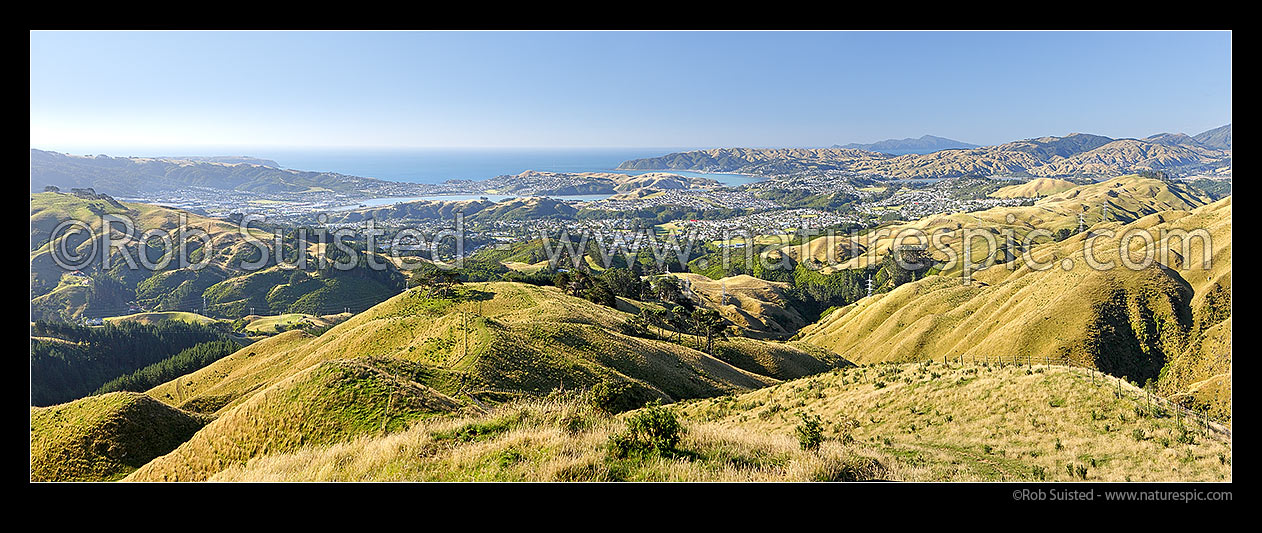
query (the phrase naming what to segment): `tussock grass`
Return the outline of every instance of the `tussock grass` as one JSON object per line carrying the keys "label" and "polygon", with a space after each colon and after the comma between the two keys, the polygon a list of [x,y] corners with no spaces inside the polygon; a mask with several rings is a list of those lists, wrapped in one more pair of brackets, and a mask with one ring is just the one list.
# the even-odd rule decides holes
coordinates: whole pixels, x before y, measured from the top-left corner
{"label": "tussock grass", "polygon": [[[1119,395],[1114,383],[1063,367],[994,367],[914,363],[877,365],[843,369],[737,395],[681,402],[664,407],[678,416],[684,430],[678,444],[668,451],[627,455],[615,453],[610,440],[625,431],[634,411],[615,416],[594,408],[589,393],[571,392],[505,403],[487,412],[414,420],[407,429],[383,435],[372,433],[330,444],[308,444],[231,463],[209,478],[218,481],[853,481],[870,480],[943,481],[1231,481],[1231,441],[1166,412],[1148,410],[1142,392],[1127,384]],[[822,439],[817,448],[804,450],[796,434],[804,415],[820,418]]]}
{"label": "tussock grass", "polygon": [[940,363],[886,364],[843,369],[736,396],[681,402],[677,407],[687,420],[789,438],[805,413],[821,417],[825,438],[854,444],[895,460],[883,465],[916,481],[1006,480],[1062,481],[1081,480],[1075,470],[1080,466],[1087,468],[1087,481],[1218,481],[1231,479],[1231,442],[1212,432],[1207,436],[1194,420],[1179,420],[1172,411],[1150,412],[1143,392],[1127,384],[1119,397],[1114,382],[1063,367],[1012,367],[944,365]]}
{"label": "tussock grass", "polygon": [[609,438],[625,428],[626,415],[616,417],[592,409],[580,396],[554,397],[504,404],[489,414],[455,419],[421,421],[406,431],[385,437],[365,438],[321,448],[310,448],[294,453],[268,456],[226,469],[211,479],[217,481],[706,481],[863,480],[901,474],[883,466],[891,457],[829,441],[813,452],[802,451],[792,437],[762,434],[710,424],[689,424],[675,452],[618,458],[608,451]]}

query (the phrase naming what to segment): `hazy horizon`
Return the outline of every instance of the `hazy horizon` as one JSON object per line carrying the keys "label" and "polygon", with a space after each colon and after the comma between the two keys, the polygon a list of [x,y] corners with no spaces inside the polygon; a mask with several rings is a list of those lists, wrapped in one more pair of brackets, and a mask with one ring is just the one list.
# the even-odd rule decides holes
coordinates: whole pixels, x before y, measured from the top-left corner
{"label": "hazy horizon", "polygon": [[[658,150],[664,153],[698,150],[737,148],[772,149],[795,148],[829,148],[835,145],[858,144],[872,144],[880,141],[918,139],[926,135],[984,146],[989,146],[1014,141],[1050,136],[1062,137],[1074,134],[1102,135],[1089,131],[1073,131],[1010,139],[993,143],[981,143],[930,133],[816,145],[785,145],[677,146],[673,147],[617,145],[601,146],[368,146],[342,145],[245,145],[121,145],[117,146],[103,145],[92,147],[77,145],[46,146],[33,144],[29,148],[78,155],[94,155],[101,154],[117,157],[240,156],[264,157],[252,151],[299,150],[317,150],[371,152],[478,151],[531,152],[564,151],[635,150]],[[1231,124],[1227,123],[1196,131],[1155,131],[1149,134],[1132,136],[1106,136],[1117,139],[1141,139],[1161,133],[1183,133],[1190,136]]]}

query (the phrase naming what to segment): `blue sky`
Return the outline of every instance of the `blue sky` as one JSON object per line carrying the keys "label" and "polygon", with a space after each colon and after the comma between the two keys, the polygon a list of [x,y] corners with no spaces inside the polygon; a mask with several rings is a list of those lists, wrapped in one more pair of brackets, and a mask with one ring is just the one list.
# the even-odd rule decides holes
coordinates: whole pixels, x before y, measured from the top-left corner
{"label": "blue sky", "polygon": [[1193,134],[1231,121],[1231,36],[1229,32],[413,32],[31,32],[31,145],[36,148],[98,152],[137,147],[257,146],[348,147],[628,147],[821,146],[932,134],[980,144],[1083,131],[1115,137],[1139,137],[1166,131]]}

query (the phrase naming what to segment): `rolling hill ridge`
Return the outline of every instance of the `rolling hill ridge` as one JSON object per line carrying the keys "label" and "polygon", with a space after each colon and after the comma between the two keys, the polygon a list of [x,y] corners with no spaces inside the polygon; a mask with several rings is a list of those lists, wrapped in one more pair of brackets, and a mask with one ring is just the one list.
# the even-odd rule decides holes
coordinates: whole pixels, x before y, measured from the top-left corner
{"label": "rolling hill ridge", "polygon": [[1075,133],[1060,137],[1051,136],[1017,141],[991,146],[933,151],[926,154],[891,155],[862,149],[841,147],[817,149],[764,149],[732,148],[701,150],[627,161],[620,165],[619,169],[664,170],[692,170],[770,175],[787,173],[828,170],[847,171],[902,179],[941,178],[972,176],[1063,177],[1113,177],[1145,170],[1160,171],[1230,174],[1231,160],[1229,124],[1225,133],[1204,132],[1201,139],[1214,139],[1207,143],[1185,136],[1186,141],[1173,143],[1171,137],[1136,139],[1113,139],[1103,136]]}
{"label": "rolling hill ridge", "polygon": [[[867,298],[832,313],[800,333],[800,338],[861,363],[1000,357],[1016,357],[1096,368],[1141,383],[1151,380],[1163,393],[1183,398],[1223,419],[1230,419],[1230,375],[1231,199],[1226,199],[1190,210],[1169,210],[1151,214],[1125,224],[1113,221],[1095,223],[1088,231],[1061,241],[1038,245],[1029,251],[1032,260],[1051,267],[1039,270],[1018,261],[993,266],[973,274],[967,281],[957,275],[931,276]],[[1119,240],[1127,231],[1142,229],[1163,236],[1146,245],[1142,239],[1133,239],[1127,246]],[[1202,230],[1211,240],[1186,249],[1179,234]],[[1115,264],[1112,270],[1088,268],[1084,240],[1093,237],[1092,256],[1099,262]],[[1136,268],[1123,267],[1119,249],[1126,249]],[[1211,269],[1203,268],[1201,250],[1211,259]],[[1155,260],[1146,267],[1140,261],[1148,254]]]}

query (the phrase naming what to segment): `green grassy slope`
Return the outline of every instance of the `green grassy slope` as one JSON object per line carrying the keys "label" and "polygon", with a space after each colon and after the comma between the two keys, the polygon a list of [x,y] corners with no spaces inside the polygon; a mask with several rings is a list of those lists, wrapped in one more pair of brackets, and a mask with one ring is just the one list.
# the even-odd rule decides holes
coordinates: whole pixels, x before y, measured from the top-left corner
{"label": "green grassy slope", "polygon": [[31,408],[31,480],[36,481],[95,481],[119,479],[153,459],[170,451],[189,438],[207,422],[208,418],[178,410],[139,393],[117,392],[85,398],[57,406]]}
{"label": "green grassy slope", "polygon": [[190,481],[203,480],[229,465],[242,464],[256,456],[295,450],[302,446],[327,444],[355,436],[394,431],[417,419],[456,411],[459,406],[455,401],[429,388],[393,374],[389,365],[372,359],[327,361],[311,367],[273,385],[218,418],[173,451],[143,466],[127,479],[138,481]]}
{"label": "green grassy slope", "polygon": [[450,298],[431,298],[414,289],[353,317],[315,339],[297,330],[260,341],[199,371],[153,389],[150,394],[168,403],[203,412],[222,412],[242,402],[258,390],[322,361],[368,356],[394,359],[419,364],[416,380],[449,395],[471,394],[485,401],[497,401],[523,394],[544,393],[558,388],[589,388],[605,381],[629,386],[628,401],[709,396],[753,388],[846,363],[822,350],[805,351],[790,345],[745,339],[716,343],[723,354],[746,354],[735,365],[693,349],[700,341],[684,335],[686,346],[660,340],[629,336],[619,332],[633,315],[564,294],[554,288],[515,283],[499,282],[462,285]]}
{"label": "green grassy slope", "polygon": [[[34,317],[63,317],[73,319],[85,314],[97,317],[126,314],[132,290],[136,290],[136,300],[165,309],[200,307],[202,290],[236,273],[243,256],[257,249],[246,242],[239,227],[231,223],[164,207],[135,203],[121,203],[60,193],[30,194],[32,313]],[[144,267],[140,259],[143,252],[152,264],[161,264],[163,250],[159,247],[143,249],[134,242],[123,248],[138,268],[132,269],[118,251],[112,256],[108,273],[121,282],[121,294],[98,294],[95,299],[87,279],[73,277],[54,261],[54,250],[63,249],[69,256],[96,257],[81,269],[84,275],[100,274],[102,263],[100,250],[93,256],[93,245],[87,234],[51,233],[60,223],[73,220],[84,223],[98,244],[104,214],[123,215],[133,221],[137,236],[149,230],[161,229],[175,233],[183,219],[189,231],[202,230],[209,236],[213,253],[201,270],[179,269],[179,246],[174,244],[166,267],[153,270]],[[187,259],[188,263],[201,263],[205,251],[201,239],[189,236]],[[256,239],[265,235],[257,229],[250,232]]]}

